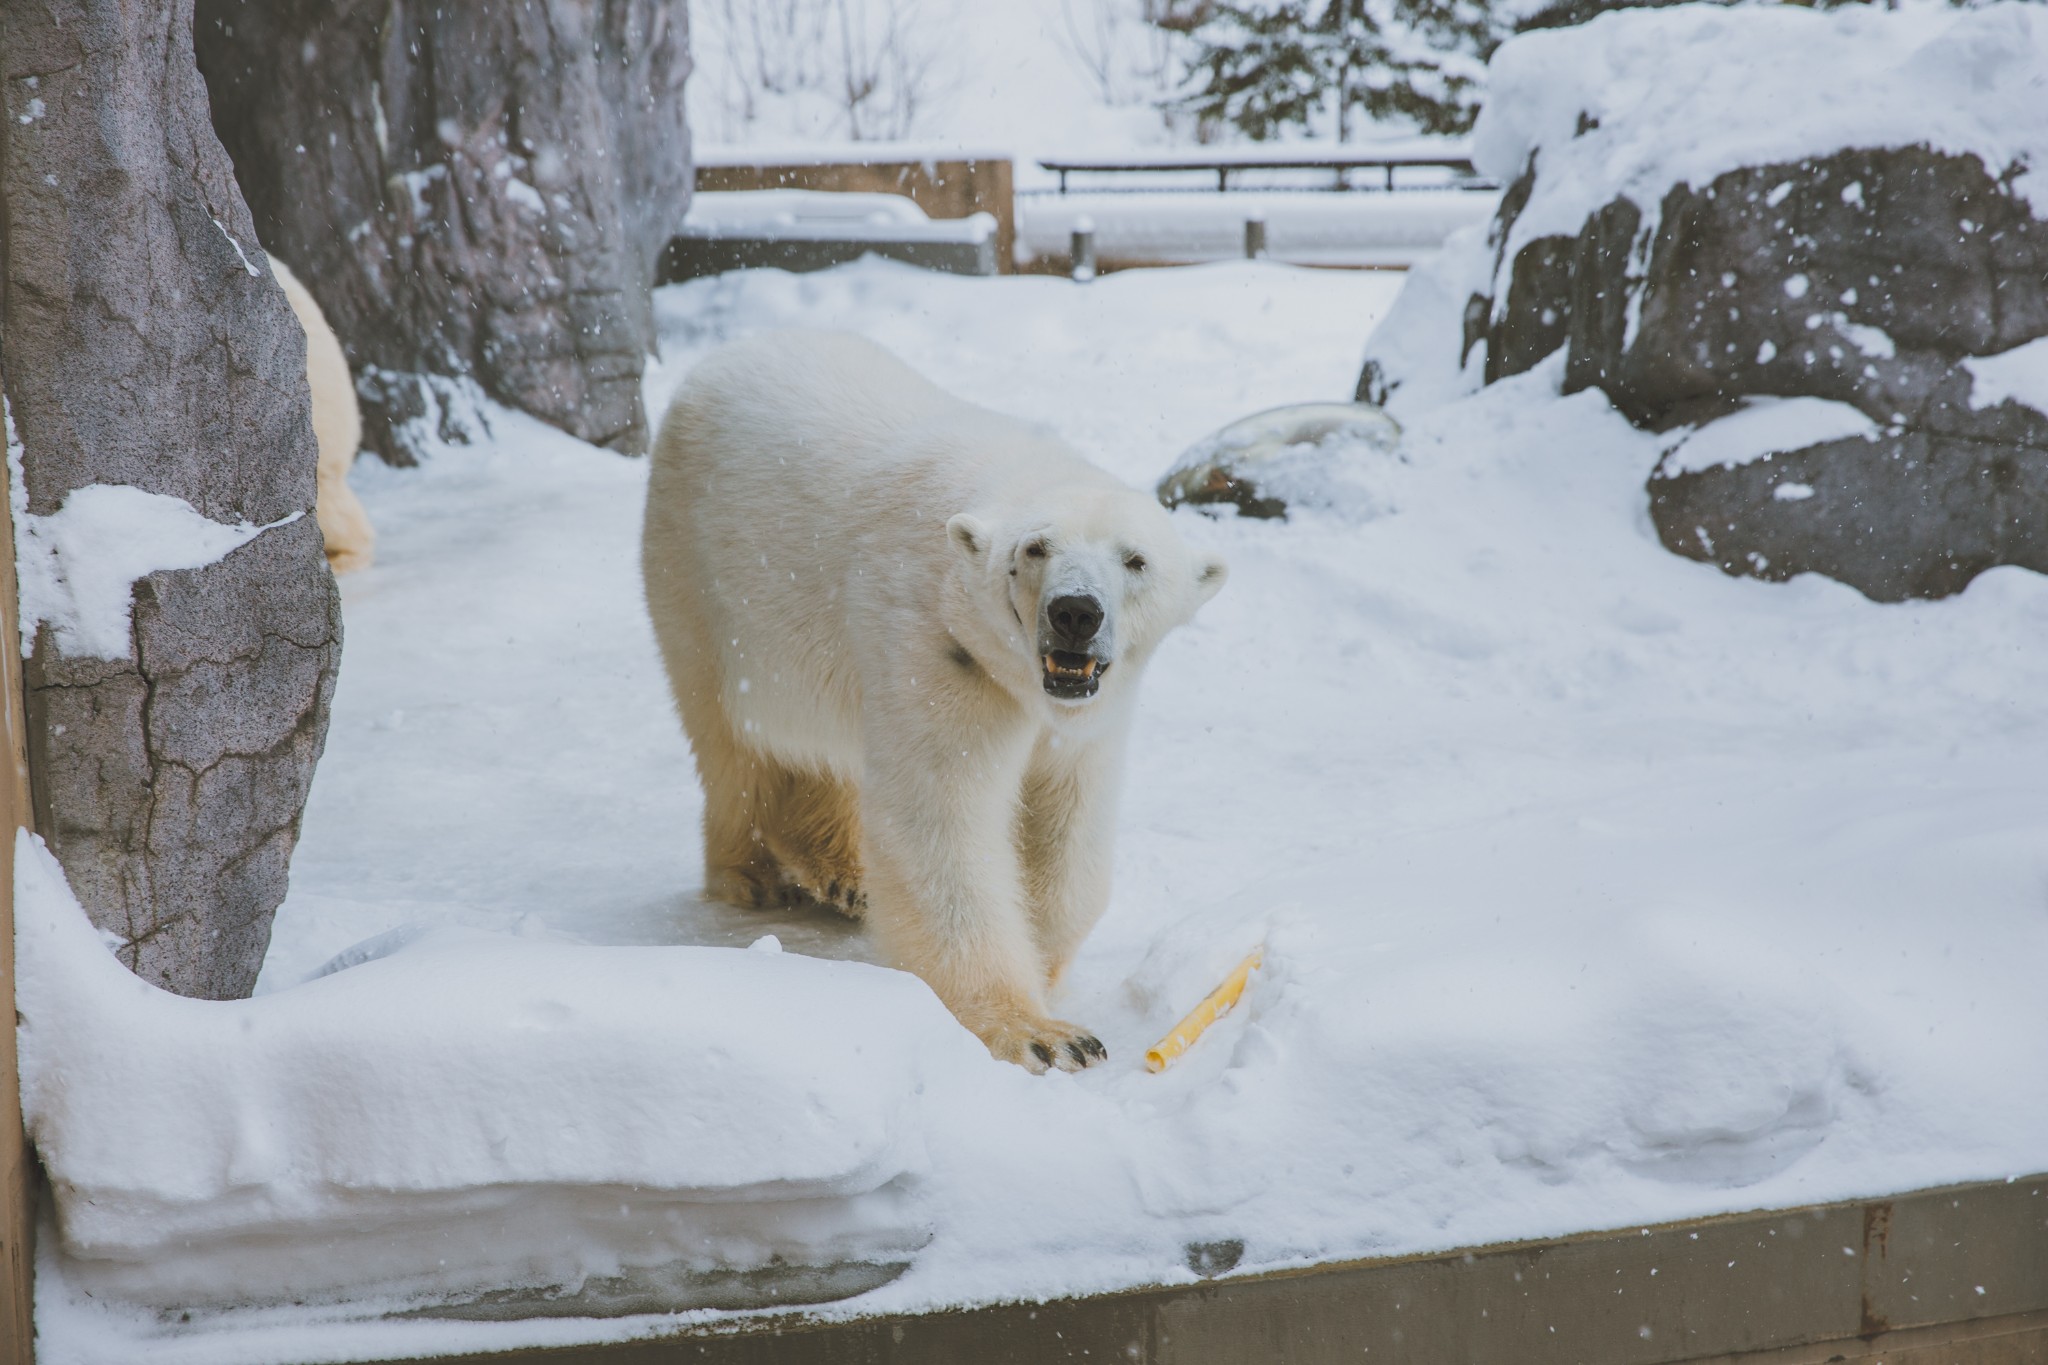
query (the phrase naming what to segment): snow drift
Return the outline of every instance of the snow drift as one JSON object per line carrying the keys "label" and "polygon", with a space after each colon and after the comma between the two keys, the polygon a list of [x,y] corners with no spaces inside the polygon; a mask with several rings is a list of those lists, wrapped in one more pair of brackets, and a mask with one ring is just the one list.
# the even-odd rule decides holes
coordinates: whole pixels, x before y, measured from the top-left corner
{"label": "snow drift", "polygon": [[[583,1311],[785,1302],[867,1288],[897,1273],[928,1236],[914,1191],[925,1165],[919,1095],[927,1079],[978,1052],[916,978],[863,965],[714,947],[628,951],[451,931],[299,988],[243,1002],[175,998],[133,977],[106,951],[41,842],[23,832],[17,847],[22,1083],[28,1127],[50,1174],[69,1275],[92,1292],[172,1310],[346,1297],[445,1308],[523,1290]],[[576,1299],[595,1280],[596,1302]]]}

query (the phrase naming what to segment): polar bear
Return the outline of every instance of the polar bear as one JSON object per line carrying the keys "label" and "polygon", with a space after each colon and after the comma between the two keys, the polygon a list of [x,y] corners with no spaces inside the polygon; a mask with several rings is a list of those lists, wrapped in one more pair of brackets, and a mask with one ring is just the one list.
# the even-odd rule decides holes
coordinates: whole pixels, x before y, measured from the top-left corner
{"label": "polar bear", "polygon": [[866,920],[896,962],[921,976],[994,1055],[1034,1070],[1078,1070],[1108,1055],[1087,1029],[1049,1016],[1046,995],[1107,903],[1120,771],[1139,677],[1159,643],[1224,584],[1224,561],[1189,550],[1158,503],[1087,463],[1050,431],[955,399],[867,340],[846,334],[779,332],[726,345],[697,365],[670,405],[653,453],[643,540],[644,591],[705,794],[704,845],[709,894],[742,903],[814,899]]}
{"label": "polar bear", "polygon": [[316,301],[284,263],[270,255],[269,265],[307,336],[307,374],[318,453],[315,513],[332,571],[341,575],[370,565],[376,535],[363,506],[346,481],[361,442],[361,418],[350,372],[340,343]]}

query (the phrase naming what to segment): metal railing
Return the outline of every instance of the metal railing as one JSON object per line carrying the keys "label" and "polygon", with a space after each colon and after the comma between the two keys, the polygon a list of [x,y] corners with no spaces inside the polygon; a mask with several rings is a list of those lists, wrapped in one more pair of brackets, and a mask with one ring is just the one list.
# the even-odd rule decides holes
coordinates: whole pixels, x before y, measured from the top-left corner
{"label": "metal railing", "polygon": [[[1137,155],[1114,158],[1040,158],[1038,166],[1059,176],[1058,194],[1068,193],[1070,175],[1195,172],[1214,173],[1218,193],[1232,189],[1231,176],[1254,171],[1329,171],[1333,179],[1325,188],[1336,192],[1365,188],[1350,181],[1351,172],[1365,170],[1381,171],[1383,192],[1395,191],[1397,170],[1423,168],[1447,171],[1452,175],[1451,187],[1478,190],[1498,189],[1496,182],[1480,176],[1469,155],[1462,150],[1442,148],[1310,151],[1291,147],[1269,149],[1230,149],[1203,156],[1176,153],[1158,156]],[[1101,189],[1129,191],[1134,187],[1111,185]],[[1440,182],[1427,188],[1445,188]]]}

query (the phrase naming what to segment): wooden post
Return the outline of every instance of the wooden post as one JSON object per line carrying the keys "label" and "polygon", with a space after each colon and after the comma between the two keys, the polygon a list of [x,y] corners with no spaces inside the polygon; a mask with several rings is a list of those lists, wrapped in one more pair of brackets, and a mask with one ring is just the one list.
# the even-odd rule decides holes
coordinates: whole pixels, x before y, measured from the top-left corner
{"label": "wooden post", "polygon": [[1071,236],[1071,258],[1070,276],[1076,282],[1086,283],[1093,280],[1097,275],[1096,253],[1093,220],[1085,215],[1075,220]]}
{"label": "wooden post", "polygon": [[13,909],[15,829],[31,824],[29,777],[25,753],[24,692],[18,621],[18,595],[11,507],[0,499],[0,977],[8,1007],[0,1023],[0,1121],[0,1361],[29,1365],[33,1359],[33,1239],[36,1198],[36,1164],[22,1126],[13,1007],[15,995]]}

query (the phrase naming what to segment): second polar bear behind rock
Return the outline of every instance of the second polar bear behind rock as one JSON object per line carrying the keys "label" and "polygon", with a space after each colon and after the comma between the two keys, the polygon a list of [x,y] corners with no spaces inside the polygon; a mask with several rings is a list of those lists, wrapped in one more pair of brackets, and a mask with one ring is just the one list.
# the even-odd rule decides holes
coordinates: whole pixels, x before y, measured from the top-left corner
{"label": "second polar bear behind rock", "polygon": [[1075,1071],[1107,1056],[1088,1029],[1049,1016],[1045,996],[1107,904],[1119,779],[1138,678],[1160,641],[1223,585],[1224,562],[1190,552],[1158,503],[1084,461],[1051,432],[949,396],[872,343],[848,334],[783,332],[734,342],[703,360],[672,402],[654,450],[643,543],[645,587],[655,630],[704,788],[706,878],[711,895],[750,904],[809,898],[865,918],[899,964],[919,974],[998,1059]]}
{"label": "second polar bear behind rock", "polygon": [[370,566],[376,537],[366,511],[347,481],[361,442],[361,420],[351,374],[341,344],[317,302],[293,272],[278,257],[269,256],[269,263],[306,335],[308,384],[311,398],[311,414],[318,450],[315,512],[332,572],[340,575]]}

